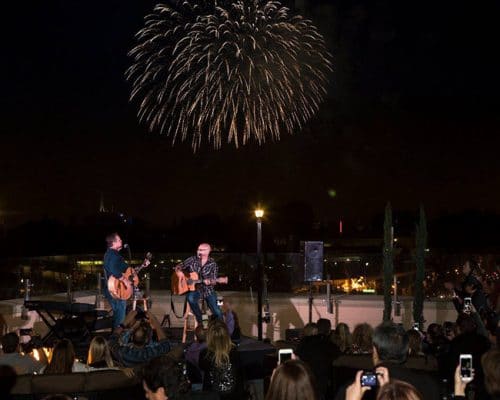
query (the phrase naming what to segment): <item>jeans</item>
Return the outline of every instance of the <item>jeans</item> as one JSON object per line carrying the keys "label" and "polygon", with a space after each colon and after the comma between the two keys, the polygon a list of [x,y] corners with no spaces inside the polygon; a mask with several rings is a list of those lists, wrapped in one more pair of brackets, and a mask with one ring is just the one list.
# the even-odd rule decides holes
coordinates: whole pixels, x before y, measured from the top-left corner
{"label": "jeans", "polygon": [[[194,290],[196,291],[191,291],[187,293],[187,300],[194,315],[198,323],[202,324],[202,314],[198,302],[201,296],[200,291]],[[214,316],[221,320],[223,319],[221,311],[217,304],[217,293],[213,292],[205,297],[206,302],[209,308]]]}
{"label": "jeans", "polygon": [[113,329],[114,329],[120,325],[124,320],[126,315],[126,306],[127,302],[124,300],[114,299],[110,295],[106,296],[107,299],[110,304],[113,311]]}

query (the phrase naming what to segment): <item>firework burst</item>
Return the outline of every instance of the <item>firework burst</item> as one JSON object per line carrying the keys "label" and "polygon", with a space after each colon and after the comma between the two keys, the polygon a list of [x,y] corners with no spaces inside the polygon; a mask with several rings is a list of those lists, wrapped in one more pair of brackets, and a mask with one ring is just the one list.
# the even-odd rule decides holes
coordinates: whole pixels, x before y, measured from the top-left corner
{"label": "firework burst", "polygon": [[268,139],[279,140],[281,132],[292,133],[300,129],[317,110],[326,93],[327,77],[331,70],[331,56],[326,49],[324,39],[311,22],[299,16],[290,16],[289,10],[276,1],[252,0],[176,0],[174,5],[159,4],[145,19],[145,26],[136,34],[137,44],[129,53],[134,62],[125,74],[132,85],[131,99],[139,103],[139,119],[147,124],[150,131],[157,131],[172,136],[173,141],[191,139],[194,152],[206,141],[219,150],[224,139],[238,147],[254,138],[260,145]]}

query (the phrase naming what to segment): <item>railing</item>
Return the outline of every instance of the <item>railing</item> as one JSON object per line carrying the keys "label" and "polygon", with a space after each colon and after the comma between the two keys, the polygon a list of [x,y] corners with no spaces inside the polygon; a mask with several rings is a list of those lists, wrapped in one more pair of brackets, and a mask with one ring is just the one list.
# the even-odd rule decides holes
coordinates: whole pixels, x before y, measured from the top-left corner
{"label": "railing", "polygon": [[[0,268],[2,275],[0,282],[0,299],[21,298],[25,296],[25,280],[29,279],[33,285],[31,294],[35,296],[57,292],[65,292],[70,296],[73,291],[96,290],[103,284],[98,278],[98,274],[103,272],[102,254],[86,254],[23,258],[15,258],[0,260]],[[323,277],[330,276],[332,293],[382,293],[381,267],[382,261],[380,254],[331,255],[326,253],[324,261]],[[302,293],[306,294],[309,288],[303,282],[300,253],[263,253],[263,261],[269,292]],[[219,274],[229,278],[229,283],[223,290],[240,291],[256,290],[256,255],[252,253],[214,253],[212,255],[220,267]],[[429,256],[426,261],[428,270],[433,271],[426,274],[426,297],[438,297],[442,292],[442,279],[445,274],[454,274],[455,279],[460,280],[460,272],[456,255],[444,256],[435,257]],[[155,255],[149,268],[142,273],[150,273],[150,290],[169,290],[172,269],[178,262],[192,255],[185,253],[164,253]],[[396,280],[399,295],[412,295],[415,272],[415,266],[412,258],[409,254],[406,258],[400,257],[395,261]],[[325,283],[314,283],[315,292],[326,293],[327,288]],[[132,254],[131,264],[136,265],[142,263],[142,254]]]}

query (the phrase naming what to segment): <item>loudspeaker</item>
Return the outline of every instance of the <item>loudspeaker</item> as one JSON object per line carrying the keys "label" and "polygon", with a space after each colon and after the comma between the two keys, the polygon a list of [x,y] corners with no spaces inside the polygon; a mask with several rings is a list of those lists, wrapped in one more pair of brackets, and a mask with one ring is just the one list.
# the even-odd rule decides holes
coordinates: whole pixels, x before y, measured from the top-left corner
{"label": "loudspeaker", "polygon": [[301,248],[302,264],[304,267],[304,282],[322,281],[323,277],[323,242],[319,241],[302,241],[301,244]]}

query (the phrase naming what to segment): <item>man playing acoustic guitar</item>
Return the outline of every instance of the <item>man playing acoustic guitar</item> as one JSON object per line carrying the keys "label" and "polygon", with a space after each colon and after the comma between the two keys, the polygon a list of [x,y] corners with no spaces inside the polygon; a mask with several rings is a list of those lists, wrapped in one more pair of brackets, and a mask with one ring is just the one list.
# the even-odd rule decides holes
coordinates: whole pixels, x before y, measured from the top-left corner
{"label": "man playing acoustic guitar", "polygon": [[195,273],[199,276],[200,283],[196,285],[196,289],[187,292],[187,300],[194,315],[199,324],[202,324],[202,314],[198,302],[201,296],[205,300],[213,315],[222,320],[222,313],[217,303],[217,296],[214,287],[217,282],[227,282],[227,279],[217,278],[218,274],[218,266],[214,260],[209,255],[211,251],[211,247],[208,243],[203,243],[198,246],[197,255],[189,258],[180,263],[176,267],[176,271],[186,273]]}
{"label": "man playing acoustic guitar", "polygon": [[[113,311],[113,329],[120,325],[125,319],[127,299],[132,295],[132,285],[137,285],[138,281],[137,275],[134,271],[125,261],[119,252],[123,248],[122,240],[116,232],[106,236],[107,250],[104,256],[104,274],[106,282],[104,286],[104,295],[109,302]],[[142,265],[135,272],[141,268],[150,265],[151,253],[148,253]]]}

